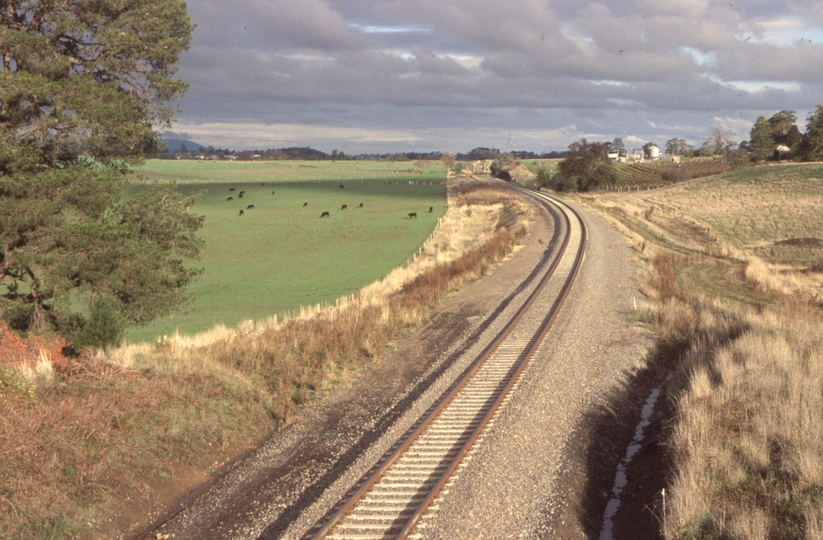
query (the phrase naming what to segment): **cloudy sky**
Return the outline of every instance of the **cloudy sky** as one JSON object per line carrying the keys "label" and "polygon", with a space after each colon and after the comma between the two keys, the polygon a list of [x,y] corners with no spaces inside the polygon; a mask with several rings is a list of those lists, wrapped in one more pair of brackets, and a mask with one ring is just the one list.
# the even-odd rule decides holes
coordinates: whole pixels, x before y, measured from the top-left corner
{"label": "cloudy sky", "polygon": [[801,132],[810,113],[823,99],[823,1],[745,0],[619,0],[599,2],[548,0],[188,0],[189,15],[197,25],[191,50],[181,56],[180,76],[192,83],[173,131],[202,144],[242,149],[308,146],[329,152],[335,148],[348,153],[435,150],[464,152],[478,146],[540,152],[563,149],[579,138],[610,141],[620,136],[629,148],[678,137],[700,146],[714,125],[722,125],[746,139],[754,119],[785,109],[797,111]]}

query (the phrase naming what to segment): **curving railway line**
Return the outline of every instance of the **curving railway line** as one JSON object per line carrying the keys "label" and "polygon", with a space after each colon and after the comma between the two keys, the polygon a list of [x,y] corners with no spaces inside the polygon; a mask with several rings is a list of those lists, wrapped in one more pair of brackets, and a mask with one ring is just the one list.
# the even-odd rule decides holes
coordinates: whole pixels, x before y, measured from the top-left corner
{"label": "curving railway line", "polygon": [[552,324],[572,286],[584,259],[587,235],[583,219],[573,208],[554,198],[518,188],[512,188],[539,201],[554,217],[555,235],[546,248],[546,258],[528,280],[530,287],[515,299],[520,305],[491,342],[470,366],[412,427],[404,438],[393,446],[375,468],[354,487],[304,538],[323,539],[377,539],[417,537],[425,530],[427,520],[437,511],[439,501],[448,491],[448,485],[457,478],[488,426],[492,425],[499,409],[507,400]]}

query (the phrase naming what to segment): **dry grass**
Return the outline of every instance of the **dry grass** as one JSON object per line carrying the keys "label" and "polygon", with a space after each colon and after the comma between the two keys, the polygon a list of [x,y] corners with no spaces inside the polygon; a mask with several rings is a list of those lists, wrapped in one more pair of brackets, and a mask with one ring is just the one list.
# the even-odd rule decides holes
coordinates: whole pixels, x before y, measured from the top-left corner
{"label": "dry grass", "polygon": [[0,529],[2,538],[61,538],[78,534],[95,537],[111,536],[124,524],[117,517],[133,511],[129,506],[143,504],[143,511],[151,509],[156,498],[152,492],[165,482],[172,481],[187,466],[203,461],[202,456],[237,452],[242,444],[249,444],[258,433],[257,425],[266,422],[265,400],[248,389],[226,383],[212,376],[192,374],[160,375],[151,371],[124,370],[87,361],[83,366],[75,364],[73,373],[64,376],[63,382],[40,391],[36,401],[0,400]]}
{"label": "dry grass", "polygon": [[[819,243],[813,240],[821,235],[820,218],[823,213],[823,170],[818,167],[781,166],[750,169],[649,193],[600,195],[586,198],[617,221],[635,240],[637,244],[679,253],[700,260],[711,258],[723,260],[734,259],[744,264],[743,280],[757,285],[759,291],[801,296],[814,302],[823,303],[823,240]],[[712,284],[707,280],[703,285],[709,290]]]}
{"label": "dry grass", "polygon": [[819,233],[819,216],[823,214],[823,189],[818,168],[770,168],[763,171],[748,170],[649,194],[603,195],[584,199],[614,221],[634,243],[642,269],[642,289],[651,304],[641,315],[659,332],[657,360],[669,374],[666,386],[671,417],[670,445],[674,472],[668,491],[671,495],[667,518],[660,517],[665,538],[814,539],[823,538],[823,342],[821,300],[823,254],[813,241],[791,241],[786,249],[767,261],[762,258],[764,244],[777,246],[787,238],[807,238]]}
{"label": "dry grass", "polygon": [[[705,180],[696,181],[683,186],[648,193],[608,198],[612,203],[618,205],[626,204],[630,213],[640,213],[649,221],[668,229],[678,237],[696,245],[704,245],[708,242],[721,242],[749,256],[756,256],[770,263],[792,265],[800,269],[809,267],[823,252],[821,245],[805,245],[790,240],[821,237],[820,218],[823,213],[823,170],[818,166],[775,166],[743,170]],[[679,231],[678,221],[691,230]]]}
{"label": "dry grass", "polygon": [[691,350],[683,361],[692,366],[688,389],[678,403],[678,418],[671,441],[677,470],[672,487],[672,511],[665,526],[673,538],[818,538],[823,528],[823,338],[820,314],[803,309],[804,316],[748,313],[744,318],[749,330],[725,346],[709,343]]}
{"label": "dry grass", "polygon": [[[236,454],[275,421],[275,426],[289,422],[297,409],[308,404],[315,395],[346,381],[356,367],[377,360],[387,344],[405,328],[424,322],[430,309],[449,291],[483,275],[510,252],[516,240],[526,234],[526,208],[503,192],[476,186],[459,188],[452,197],[450,210],[426,245],[404,266],[377,283],[333,305],[307,308],[290,320],[247,321],[234,329],[220,327],[196,336],[173,336],[148,345],[128,345],[114,351],[87,351],[81,359],[56,371],[49,359],[26,356],[26,362],[0,367],[0,390],[11,388],[0,400],[0,538],[47,538],[116,536],[146,520],[151,506],[160,504],[159,492],[186,489],[175,476],[189,466],[205,470]],[[32,349],[10,334],[0,344],[16,352]]]}

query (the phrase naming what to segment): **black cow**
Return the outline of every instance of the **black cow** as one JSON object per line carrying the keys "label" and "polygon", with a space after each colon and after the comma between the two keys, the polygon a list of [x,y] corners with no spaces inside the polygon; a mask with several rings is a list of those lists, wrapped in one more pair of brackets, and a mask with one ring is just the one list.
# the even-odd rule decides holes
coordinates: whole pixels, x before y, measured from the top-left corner
{"label": "black cow", "polygon": [[275,194],[275,190],[273,190],[272,193],[273,196]]}
{"label": "black cow", "polygon": [[339,184],[339,188],[341,189],[344,189],[345,186],[341,184],[340,186]]}
{"label": "black cow", "polygon": [[264,186],[265,184],[266,183],[262,183],[261,181],[261,186]]}
{"label": "black cow", "polygon": [[341,208],[341,210],[345,210],[347,209],[347,205],[345,204],[343,204]]}
{"label": "black cow", "polygon": [[361,202],[359,205],[359,208],[363,208],[364,206],[365,205]]}
{"label": "black cow", "polygon": [[417,214],[416,212],[412,212],[408,214],[409,218],[410,219],[414,218],[415,219],[417,218]]}
{"label": "black cow", "polygon": [[232,187],[233,188],[229,188],[229,191],[232,192],[236,191],[236,189]]}
{"label": "black cow", "polygon": [[242,189],[239,193],[239,197],[240,196],[242,197],[245,193],[244,189],[243,191]]}
{"label": "black cow", "polygon": [[328,211],[324,211],[323,213],[322,211],[320,218],[326,217],[330,217],[330,213]]}
{"label": "black cow", "polygon": [[303,202],[305,203],[301,206],[303,207],[306,207],[308,203],[307,202]]}
{"label": "black cow", "polygon": [[428,212],[431,213],[433,212],[433,208],[431,205]]}
{"label": "black cow", "polygon": [[233,201],[233,197],[229,197],[225,200],[229,201]]}
{"label": "black cow", "polygon": [[244,215],[244,210],[242,209],[239,210],[239,215]]}
{"label": "black cow", "polygon": [[251,204],[247,206],[247,210],[249,209],[253,209],[255,208],[253,204]]}

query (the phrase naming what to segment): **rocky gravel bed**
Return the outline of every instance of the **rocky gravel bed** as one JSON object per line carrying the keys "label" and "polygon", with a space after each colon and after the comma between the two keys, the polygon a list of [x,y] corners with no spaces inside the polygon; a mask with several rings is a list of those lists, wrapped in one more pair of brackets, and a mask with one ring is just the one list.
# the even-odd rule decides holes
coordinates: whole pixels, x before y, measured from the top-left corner
{"label": "rocky gravel bed", "polygon": [[[420,530],[425,538],[596,538],[616,464],[624,451],[591,444],[598,434],[584,432],[590,416],[614,405],[614,396],[623,394],[635,375],[645,364],[643,360],[652,338],[633,321],[635,288],[632,279],[634,272],[629,249],[623,237],[599,218],[583,211],[590,235],[585,264],[562,311],[511,398],[463,470],[440,501],[438,512]],[[586,497],[591,491],[603,496]]]}

